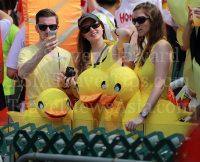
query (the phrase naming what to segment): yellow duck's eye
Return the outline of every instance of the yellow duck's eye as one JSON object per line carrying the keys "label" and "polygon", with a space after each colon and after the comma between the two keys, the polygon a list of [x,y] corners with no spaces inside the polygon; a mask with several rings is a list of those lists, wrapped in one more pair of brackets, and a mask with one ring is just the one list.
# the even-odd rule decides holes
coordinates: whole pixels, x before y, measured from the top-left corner
{"label": "yellow duck's eye", "polygon": [[102,90],[103,89],[106,89],[106,82],[104,80],[101,85]]}
{"label": "yellow duck's eye", "polygon": [[121,90],[121,85],[118,83],[117,83],[114,88],[115,91],[118,92]]}
{"label": "yellow duck's eye", "polygon": [[76,84],[76,91],[78,92],[79,91],[78,84]]}
{"label": "yellow duck's eye", "polygon": [[42,109],[44,108],[44,104],[40,101],[38,102],[38,106],[41,110]]}
{"label": "yellow duck's eye", "polygon": [[69,108],[70,106],[70,102],[69,98],[66,102],[66,104]]}

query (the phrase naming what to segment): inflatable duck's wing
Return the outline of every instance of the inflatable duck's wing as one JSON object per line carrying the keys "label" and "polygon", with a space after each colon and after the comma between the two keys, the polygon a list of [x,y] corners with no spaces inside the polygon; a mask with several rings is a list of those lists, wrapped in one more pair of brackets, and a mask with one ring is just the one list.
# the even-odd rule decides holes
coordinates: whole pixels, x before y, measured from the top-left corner
{"label": "inflatable duck's wing", "polygon": [[29,108],[29,110],[26,110],[22,113],[11,111],[7,112],[11,117],[14,122],[18,122],[20,126],[23,126],[27,124],[32,123],[36,124],[36,126],[37,128],[43,125],[48,124],[52,124],[54,128],[56,128],[63,125],[70,125],[71,127],[71,120],[67,119],[52,120],[45,117],[42,117],[40,116],[35,108]]}
{"label": "inflatable duck's wing", "polygon": [[23,126],[29,123],[29,122],[24,119],[24,113],[21,114],[21,113],[13,111],[8,111],[7,114],[9,114],[13,122],[18,122],[20,126]]}
{"label": "inflatable duck's wing", "polygon": [[160,131],[164,133],[165,136],[169,136],[173,134],[178,133],[182,134],[186,137],[188,137],[198,125],[197,123],[193,123],[183,122],[177,121],[179,122],[176,122],[172,124],[168,123],[170,124],[164,124],[156,123],[158,124],[152,123],[148,123],[144,124],[144,134],[147,135],[151,133],[156,131]]}

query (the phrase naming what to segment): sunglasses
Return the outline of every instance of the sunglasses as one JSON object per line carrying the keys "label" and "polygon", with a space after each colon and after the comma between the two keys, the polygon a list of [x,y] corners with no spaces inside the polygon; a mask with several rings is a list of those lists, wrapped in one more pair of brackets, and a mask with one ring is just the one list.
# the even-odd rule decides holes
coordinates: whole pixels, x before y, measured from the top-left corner
{"label": "sunglasses", "polygon": [[148,17],[140,16],[142,17],[134,18],[133,17],[132,22],[135,26],[136,23],[141,24],[142,24],[148,19],[150,18]]}
{"label": "sunglasses", "polygon": [[92,27],[94,29],[98,28],[101,24],[99,24],[101,23],[97,21],[95,22],[90,25],[85,26],[81,28],[81,33],[84,33],[85,34],[89,32],[90,31],[90,27]]}
{"label": "sunglasses", "polygon": [[57,24],[46,25],[44,24],[37,24],[37,25],[41,31],[45,31],[47,28],[48,26],[50,30],[56,30],[58,26]]}

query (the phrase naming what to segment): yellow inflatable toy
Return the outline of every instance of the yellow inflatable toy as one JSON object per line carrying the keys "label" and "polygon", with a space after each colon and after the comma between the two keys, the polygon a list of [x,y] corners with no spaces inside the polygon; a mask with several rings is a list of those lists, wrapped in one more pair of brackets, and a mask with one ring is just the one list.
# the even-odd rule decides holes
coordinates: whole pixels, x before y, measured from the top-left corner
{"label": "yellow inflatable toy", "polygon": [[70,125],[71,127],[71,123],[73,119],[73,112],[70,107],[70,101],[67,95],[62,91],[58,89],[54,88],[51,88],[44,91],[39,95],[37,99],[38,107],[36,108],[30,108],[22,113],[11,111],[8,112],[14,122],[19,122],[20,126],[22,126],[29,123],[35,123],[37,127],[41,126],[45,124],[53,124],[54,128],[55,128],[62,125]]}
{"label": "yellow inflatable toy", "polygon": [[139,80],[136,74],[130,68],[126,67],[119,67],[115,69],[114,69],[109,73],[108,74],[106,84],[106,93],[105,95],[101,97],[100,102],[101,105],[105,106],[105,110],[103,115],[101,121],[104,121],[107,131],[111,131],[119,128],[123,128],[119,125],[118,121],[122,121],[122,113],[125,108],[128,101],[134,96],[138,97],[139,100],[140,96],[139,85]]}
{"label": "yellow inflatable toy", "polygon": [[[124,125],[129,120],[138,117],[143,108],[147,101],[149,96],[148,94],[141,93],[139,89],[140,85],[139,84],[139,80],[136,74],[131,69],[124,67],[120,67],[111,71],[108,75],[106,86],[106,91],[109,96],[115,96],[115,98],[110,101],[108,96],[105,98],[108,98],[107,103],[99,101],[104,106],[109,103],[112,105],[113,101],[117,100],[123,102],[126,106],[122,106],[118,115],[118,121],[119,123],[118,128],[123,128],[125,131],[126,129]],[[162,131],[166,135],[170,135],[176,133],[181,133],[187,135],[190,128],[196,127],[196,124],[181,122],[179,120],[192,114],[192,113],[184,111],[169,101],[161,98],[156,105],[151,113],[144,122],[144,124],[137,127],[137,129],[143,129],[145,134],[146,135],[152,132],[157,131]],[[105,116],[110,119],[106,120],[111,120],[109,113]],[[127,100],[129,102],[126,104]],[[106,95],[102,96],[105,97]]]}
{"label": "yellow inflatable toy", "polygon": [[[189,5],[193,8],[197,8],[195,7],[200,6],[200,1],[198,0],[168,0],[168,6],[173,19],[179,26],[178,30],[177,31],[177,39],[179,43],[179,44],[183,46],[182,35],[188,19],[188,5]],[[184,66],[184,72],[183,74],[185,83],[190,90],[194,92],[199,88],[194,86],[197,84],[195,82],[193,70],[192,65],[193,67],[191,57],[190,50],[187,50],[185,63]]]}
{"label": "yellow inflatable toy", "polygon": [[74,127],[75,128],[79,126],[87,126],[89,131],[99,126],[99,121],[101,120],[102,112],[104,108],[98,103],[100,99],[100,98],[105,92],[106,86],[105,88],[106,82],[106,74],[102,71],[98,69],[93,68],[85,70],[83,73],[82,72],[78,78],[76,87],[77,91],[78,92],[80,97],[79,101],[75,104],[73,111],[74,111],[74,119],[73,123]]}

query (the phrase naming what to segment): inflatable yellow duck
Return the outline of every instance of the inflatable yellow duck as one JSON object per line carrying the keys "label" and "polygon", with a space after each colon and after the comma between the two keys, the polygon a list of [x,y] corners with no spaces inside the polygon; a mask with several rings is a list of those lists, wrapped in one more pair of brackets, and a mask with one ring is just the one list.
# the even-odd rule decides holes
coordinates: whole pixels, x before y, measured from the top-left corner
{"label": "inflatable yellow duck", "polygon": [[102,117],[101,121],[104,121],[106,126],[107,131],[109,132],[122,127],[119,125],[119,121],[122,121],[122,116],[120,116],[124,113],[120,113],[125,109],[127,103],[131,98],[133,96],[140,98],[139,84],[139,80],[135,73],[129,68],[127,67],[119,67],[114,69],[109,73],[108,74],[106,84],[106,94],[102,96],[100,100],[100,104],[104,106],[106,108]]}
{"label": "inflatable yellow duck", "polygon": [[99,126],[99,122],[101,119],[102,113],[104,109],[103,106],[98,103],[100,99],[100,98],[105,92],[106,86],[105,88],[106,82],[106,74],[102,71],[98,69],[94,68],[90,68],[81,73],[77,80],[76,88],[78,93],[80,97],[79,101],[74,105],[74,110],[73,108],[74,114],[74,119],[73,124],[74,128],[78,127],[79,126],[87,126],[89,131]]}
{"label": "inflatable yellow duck", "polygon": [[[111,100],[108,99],[111,98],[105,95],[101,98],[105,97],[108,98],[107,103],[105,103],[105,99],[103,102],[99,102],[106,107],[106,104],[114,105],[113,101],[117,100],[123,102],[125,106],[121,106],[118,116],[118,120],[119,124],[118,128],[123,128],[126,132],[125,123],[129,120],[138,117],[148,99],[148,95],[142,94],[139,88],[140,87],[139,80],[136,74],[131,69],[124,67],[120,67],[111,71],[108,75],[106,85],[106,91],[109,96],[115,96],[115,98]],[[146,135],[152,132],[157,131],[162,131],[166,135],[170,135],[176,133],[181,133],[187,135],[188,131],[191,127],[195,127],[197,125],[190,123],[180,122],[179,120],[192,114],[191,113],[184,111],[169,101],[164,99],[160,99],[154,108],[151,114],[148,115],[147,119],[145,119],[144,124],[137,127],[137,129],[142,129]],[[107,114],[106,116],[108,121],[112,119]],[[127,100],[129,102],[126,104]]]}
{"label": "inflatable yellow duck", "polygon": [[71,125],[73,118],[73,112],[70,107],[70,101],[67,95],[62,91],[58,89],[54,88],[51,88],[44,91],[38,96],[37,101],[38,104],[37,108],[30,108],[22,113],[11,111],[8,112],[14,122],[19,122],[20,126],[22,126],[29,123],[35,123],[37,127],[41,126],[45,124],[53,124],[55,128],[62,125]]}

